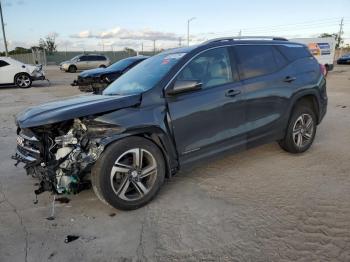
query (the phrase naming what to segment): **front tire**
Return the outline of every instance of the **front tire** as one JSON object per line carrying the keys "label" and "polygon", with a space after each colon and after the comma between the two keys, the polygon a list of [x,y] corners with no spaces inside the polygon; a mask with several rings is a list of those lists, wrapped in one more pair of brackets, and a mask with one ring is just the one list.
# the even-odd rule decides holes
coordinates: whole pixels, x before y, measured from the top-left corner
{"label": "front tire", "polygon": [[283,140],[279,141],[279,145],[286,151],[292,153],[300,153],[304,152],[310,148],[314,140],[316,132],[316,117],[314,111],[310,107],[306,105],[300,104],[294,110],[287,129],[286,134]]}
{"label": "front tire", "polygon": [[29,75],[25,73],[21,73],[17,75],[16,76],[14,80],[17,87],[22,88],[30,88],[32,84],[32,81]]}
{"label": "front tire", "polygon": [[125,210],[132,210],[143,206],[153,199],[158,192],[164,181],[166,168],[163,155],[161,151],[155,144],[148,140],[140,137],[130,137],[117,141],[108,147],[95,164],[92,170],[92,185],[95,192],[99,199],[115,208]]}
{"label": "front tire", "polygon": [[69,65],[68,72],[73,73],[75,73],[77,71],[77,67],[73,65],[71,65],[70,67]]}

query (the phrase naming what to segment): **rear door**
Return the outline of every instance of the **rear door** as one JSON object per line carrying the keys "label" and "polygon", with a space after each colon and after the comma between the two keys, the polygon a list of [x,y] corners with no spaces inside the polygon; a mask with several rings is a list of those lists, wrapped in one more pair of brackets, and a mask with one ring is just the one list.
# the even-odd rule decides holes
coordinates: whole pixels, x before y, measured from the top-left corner
{"label": "rear door", "polygon": [[238,61],[238,66],[240,75],[245,92],[246,106],[246,120],[247,136],[248,142],[254,142],[257,140],[271,140],[281,138],[283,135],[284,129],[288,120],[287,116],[289,100],[295,86],[294,82],[295,78],[295,71],[288,61],[275,45],[237,45],[234,48]]}
{"label": "rear door", "polygon": [[88,63],[89,56],[85,55],[81,56],[77,62],[77,66],[78,70],[85,70],[89,68]]}
{"label": "rear door", "polygon": [[177,81],[195,80],[202,83],[202,89],[195,91],[167,97],[168,106],[177,148],[179,155],[181,164],[186,164],[203,157],[209,156],[236,146],[245,146],[243,123],[245,110],[244,106],[242,86],[238,80],[238,74],[234,67],[235,61],[231,60],[229,49],[226,47],[220,47],[202,52],[190,61],[178,74],[174,82]]}
{"label": "rear door", "polygon": [[92,55],[90,56],[89,57],[89,68],[96,68],[100,66],[100,65],[104,65],[103,57],[98,55]]}

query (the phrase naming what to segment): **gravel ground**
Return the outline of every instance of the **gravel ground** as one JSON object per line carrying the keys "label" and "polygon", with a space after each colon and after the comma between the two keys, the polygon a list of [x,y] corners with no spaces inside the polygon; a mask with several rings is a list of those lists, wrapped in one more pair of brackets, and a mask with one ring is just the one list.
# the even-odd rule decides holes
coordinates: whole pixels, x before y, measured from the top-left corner
{"label": "gravel ground", "polygon": [[[14,167],[14,161],[9,158],[15,150],[16,130],[13,119],[15,114],[29,106],[80,93],[75,88],[68,86],[76,74],[62,73],[55,67],[49,67],[47,71],[52,84],[48,87],[46,82],[38,82],[30,89],[4,88],[0,90],[0,261],[179,261],[350,261],[350,77],[350,66],[338,66],[328,77],[329,106],[327,115],[319,127],[314,144],[308,152],[300,155],[291,155],[281,150],[277,144],[271,144],[209,162],[205,165],[181,172],[166,183],[155,200],[145,207],[135,211],[123,212],[104,206],[95,196],[91,190],[69,197],[72,202],[56,205],[56,219],[52,221],[44,219],[49,216],[52,196],[47,193],[40,195],[38,204],[33,205],[35,180],[26,176],[23,169]],[[81,236],[78,240],[67,244],[63,241],[68,233]]]}

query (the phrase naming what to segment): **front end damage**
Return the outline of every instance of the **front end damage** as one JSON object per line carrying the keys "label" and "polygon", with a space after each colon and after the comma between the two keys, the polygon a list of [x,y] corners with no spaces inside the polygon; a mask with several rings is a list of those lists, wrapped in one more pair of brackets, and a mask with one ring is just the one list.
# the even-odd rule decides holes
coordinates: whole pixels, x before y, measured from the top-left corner
{"label": "front end damage", "polygon": [[22,162],[28,175],[36,177],[40,180],[40,187],[35,191],[36,195],[48,190],[57,194],[64,194],[77,193],[90,186],[89,177],[90,170],[94,162],[98,159],[104,148],[101,140],[105,133],[113,130],[113,127],[106,126],[93,120],[76,118],[78,119],[64,121],[59,123],[30,128],[18,128],[17,146],[16,153],[13,157],[18,163]]}

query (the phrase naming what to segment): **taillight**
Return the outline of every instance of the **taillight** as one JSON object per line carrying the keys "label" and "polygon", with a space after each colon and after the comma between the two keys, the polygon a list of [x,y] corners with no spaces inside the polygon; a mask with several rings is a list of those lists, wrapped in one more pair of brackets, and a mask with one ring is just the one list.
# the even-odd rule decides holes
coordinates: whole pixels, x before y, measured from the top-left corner
{"label": "taillight", "polygon": [[327,69],[326,69],[325,65],[321,64],[318,65],[320,65],[320,69],[323,76],[326,77],[327,73]]}

